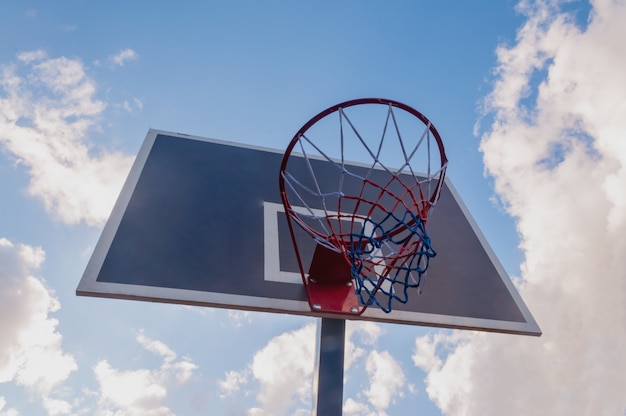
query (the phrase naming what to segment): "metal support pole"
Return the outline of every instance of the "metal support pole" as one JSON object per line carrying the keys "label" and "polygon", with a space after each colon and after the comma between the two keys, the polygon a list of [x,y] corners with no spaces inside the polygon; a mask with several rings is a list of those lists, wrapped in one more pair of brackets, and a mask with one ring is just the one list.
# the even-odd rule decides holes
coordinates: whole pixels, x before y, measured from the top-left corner
{"label": "metal support pole", "polygon": [[345,340],[345,320],[341,319],[327,318],[322,318],[319,345],[319,351],[317,375],[317,397],[314,398],[317,402],[315,415],[319,416],[342,416],[343,392],[343,375]]}

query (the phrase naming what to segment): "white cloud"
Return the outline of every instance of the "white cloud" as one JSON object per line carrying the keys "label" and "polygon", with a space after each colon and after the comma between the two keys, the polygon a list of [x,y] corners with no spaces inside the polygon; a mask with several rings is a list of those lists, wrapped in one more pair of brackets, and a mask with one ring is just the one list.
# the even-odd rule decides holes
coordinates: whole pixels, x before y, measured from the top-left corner
{"label": "white cloud", "polygon": [[133,102],[136,108],[140,111],[144,110],[143,109],[143,103],[140,99],[136,98],[133,98]]}
{"label": "white cloud", "polygon": [[346,321],[346,331],[348,339],[357,338],[362,344],[369,345],[375,345],[380,337],[384,332],[381,325],[367,321]]}
{"label": "white cloud", "polygon": [[622,414],[626,405],[626,278],[626,239],[626,84],[626,25],[626,3],[607,1],[593,1],[593,13],[585,28],[579,27],[573,18],[556,10],[556,2],[522,2],[518,9],[528,17],[513,46],[498,48],[498,80],[486,103],[492,123],[480,141],[486,167],[495,180],[496,191],[510,214],[516,218],[524,256],[519,290],[544,331],[542,338],[476,333],[444,334],[419,338],[416,342],[415,364],[427,371],[427,392],[444,413],[449,415]]}
{"label": "white cloud", "polygon": [[134,114],[136,110],[137,111],[141,112],[143,109],[143,102],[137,98],[133,98],[132,102],[125,100],[122,102],[121,106],[123,110],[130,114]]}
{"label": "white cloud", "polygon": [[237,328],[240,328],[247,324],[251,323],[252,321],[251,317],[250,312],[246,311],[232,310],[228,310],[227,312],[229,324]]}
{"label": "white cloud", "polygon": [[185,358],[178,360],[177,354],[161,341],[150,339],[141,332],[137,335],[137,341],[148,351],[155,353],[163,358],[161,366],[157,369],[118,370],[114,368],[105,360],[100,361],[95,365],[93,370],[100,387],[100,408],[97,415],[136,415],[169,416],[174,414],[170,409],[163,405],[168,393],[168,387],[174,384],[181,384],[187,382],[192,376],[197,366]]}
{"label": "white cloud", "polygon": [[167,395],[167,390],[160,382],[157,374],[145,369],[124,371],[116,370],[106,361],[99,361],[94,368],[94,372],[99,383],[101,394],[100,399],[103,404],[110,404],[120,409],[124,409],[129,415],[151,414],[172,415],[172,411],[160,405]]}
{"label": "white cloud", "polygon": [[344,373],[347,377],[348,370],[364,356],[367,351],[358,344],[364,344],[364,346],[374,346],[383,332],[381,326],[375,323],[366,321],[346,321],[346,336],[344,364]]}
{"label": "white cloud", "polygon": [[60,308],[59,303],[41,279],[33,275],[43,262],[45,256],[42,249],[20,244],[14,244],[5,238],[0,238],[0,316],[11,318],[0,320],[0,382],[13,382],[24,387],[51,403],[55,400],[48,398],[54,388],[69,377],[70,373],[78,368],[73,357],[62,350],[62,335],[57,332],[58,321],[49,315]]}
{"label": "white cloud", "polygon": [[348,397],[344,402],[343,407],[344,414],[352,416],[361,415],[376,415],[381,416],[386,414],[386,410],[399,398],[403,397],[407,392],[414,393],[414,386],[407,382],[402,366],[388,351],[379,351],[376,344],[384,331],[381,325],[372,322],[360,321],[346,321],[346,346],[344,362],[346,382],[353,366],[357,369],[364,368],[368,378],[356,379],[363,394],[357,394],[357,398]]}
{"label": "white cloud", "polygon": [[246,384],[249,380],[248,377],[249,371],[244,371],[240,372],[234,371],[228,371],[224,380],[218,382],[219,387],[221,392],[220,397],[223,398],[234,394],[238,392],[242,386]]}
{"label": "white cloud", "polygon": [[274,338],[262,349],[256,353],[250,366],[251,374],[260,384],[260,390],[257,396],[258,401],[262,404],[264,410],[267,414],[276,415],[284,414],[296,403],[310,403],[312,388],[312,377],[315,352],[316,324],[308,324],[302,328],[282,334]]}
{"label": "white cloud", "polygon": [[378,410],[383,410],[388,408],[396,396],[402,396],[406,382],[403,370],[399,363],[386,351],[371,351],[366,362],[366,370],[370,378],[369,388],[364,392],[370,403]]}
{"label": "white cloud", "polygon": [[342,411],[345,416],[359,416],[372,414],[369,408],[366,404],[357,401],[349,397],[345,402],[343,406]]}
{"label": "white cloud", "polygon": [[[444,331],[417,338],[413,360],[415,365],[427,372],[426,389],[429,396],[434,400],[435,404],[443,410],[445,414],[463,414],[456,413],[466,397],[471,396],[473,385],[479,382],[468,383],[469,369],[473,369],[474,362],[464,363],[461,359],[468,358],[468,353],[463,353],[468,345],[462,342],[467,338],[471,339],[472,335],[458,332],[450,333]],[[452,350],[456,354],[449,355]],[[453,372],[457,377],[452,377]],[[444,362],[446,366],[443,372]]]}
{"label": "white cloud", "polygon": [[137,60],[139,55],[132,49],[128,48],[123,50],[122,50],[116,55],[110,57],[111,62],[118,66],[124,66],[127,62]]}
{"label": "white cloud", "polygon": [[47,412],[49,416],[66,415],[72,414],[72,405],[68,402],[63,400],[55,399],[47,397],[43,401],[43,405]]}
{"label": "white cloud", "polygon": [[103,102],[95,99],[96,85],[86,74],[81,61],[65,58],[47,58],[43,51],[33,51],[19,54],[17,63],[0,68],[0,145],[12,155],[18,163],[26,167],[30,176],[29,193],[43,201],[47,210],[66,223],[86,222],[91,225],[102,225],[110,212],[132,162],[132,157],[115,152],[93,152],[88,141],[88,132],[97,127],[97,122],[105,107]]}
{"label": "white cloud", "polygon": [[147,350],[159,355],[163,357],[164,363],[169,364],[177,358],[177,354],[168,347],[167,345],[160,341],[151,339],[144,335],[143,331],[140,331],[137,337],[137,341]]}
{"label": "white cloud", "polygon": [[6,405],[6,399],[2,396],[0,396],[0,416],[17,416],[20,414],[13,408],[5,409]]}
{"label": "white cloud", "polygon": [[[218,382],[221,398],[248,396],[254,389],[259,406],[247,409],[248,416],[310,414],[311,401],[313,393],[313,373],[317,355],[316,344],[317,333],[316,323],[310,323],[299,329],[276,336],[261,349],[255,353],[252,362],[242,371],[227,371],[224,378]],[[396,399],[404,396],[407,391],[414,394],[414,387],[407,381],[401,366],[387,351],[376,351],[376,344],[384,330],[380,325],[370,322],[346,321],[346,333],[344,363],[344,383],[350,367],[357,367],[364,370],[368,377],[357,380],[364,394],[356,398],[347,397],[342,406],[345,415],[385,415],[385,411]]]}
{"label": "white cloud", "polygon": [[27,64],[31,63],[34,61],[39,61],[45,59],[47,56],[44,50],[37,50],[35,51],[28,51],[20,53],[17,56],[18,60],[19,60]]}
{"label": "white cloud", "polygon": [[[273,338],[260,350],[255,353],[252,362],[243,371],[228,371],[225,375],[225,379],[218,382],[222,398],[242,395],[241,390],[251,388],[251,384],[256,383],[258,387],[256,398],[261,406],[247,409],[246,415],[272,415],[272,416],[302,414],[310,414],[310,403],[312,392],[312,379],[316,349],[316,324],[311,323],[297,330],[284,333]],[[249,390],[242,394],[249,395]]]}

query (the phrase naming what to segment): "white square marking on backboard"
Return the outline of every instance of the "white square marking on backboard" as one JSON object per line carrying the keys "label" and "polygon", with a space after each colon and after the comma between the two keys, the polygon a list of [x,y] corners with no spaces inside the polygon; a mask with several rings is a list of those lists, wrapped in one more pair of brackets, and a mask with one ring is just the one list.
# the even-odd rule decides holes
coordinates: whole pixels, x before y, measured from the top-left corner
{"label": "white square marking on backboard", "polygon": [[[271,202],[263,201],[264,217],[264,280],[269,281],[294,284],[302,284],[302,278],[300,273],[296,272],[288,272],[280,269],[279,246],[278,213],[285,215],[284,205]],[[297,213],[305,215],[309,215],[324,216],[328,214],[337,215],[335,212],[296,206],[291,207]],[[354,220],[363,226],[365,220]]]}
{"label": "white square marking on backboard", "polygon": [[279,247],[278,212],[284,213],[284,205],[265,201],[263,202],[264,216],[264,280],[269,281],[296,284],[302,284],[302,278],[300,273],[282,271],[280,268]]}

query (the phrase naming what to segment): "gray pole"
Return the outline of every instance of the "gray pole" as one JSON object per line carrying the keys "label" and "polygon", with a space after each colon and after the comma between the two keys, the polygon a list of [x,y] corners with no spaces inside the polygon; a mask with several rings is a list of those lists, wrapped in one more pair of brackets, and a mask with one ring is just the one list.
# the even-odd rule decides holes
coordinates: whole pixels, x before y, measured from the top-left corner
{"label": "gray pole", "polygon": [[343,375],[345,340],[345,319],[322,318],[319,344],[317,397],[313,398],[317,401],[316,410],[316,416],[342,416],[343,392]]}

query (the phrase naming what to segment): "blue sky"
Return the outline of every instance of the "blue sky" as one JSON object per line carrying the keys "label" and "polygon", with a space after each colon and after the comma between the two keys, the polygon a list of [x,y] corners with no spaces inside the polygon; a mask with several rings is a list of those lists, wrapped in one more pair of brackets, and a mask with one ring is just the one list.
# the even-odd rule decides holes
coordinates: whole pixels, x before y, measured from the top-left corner
{"label": "blue sky", "polygon": [[494,2],[350,1],[334,2],[144,2],[5,2],[0,9],[0,276],[0,415],[289,415],[310,413],[315,319],[105,299],[79,298],[73,294],[133,159],[150,128],[283,149],[300,126],[323,108],[348,99],[378,95],[410,104],[428,116],[443,136],[450,164],[448,174],[544,331],[540,338],[372,324],[348,326],[348,353],[344,402],[344,415],[433,415],[622,414],[626,408],[625,308],[626,158],[626,110],[624,5],[616,1],[506,1]]}

